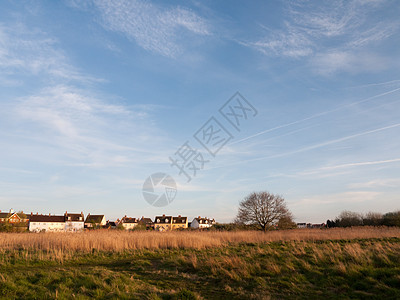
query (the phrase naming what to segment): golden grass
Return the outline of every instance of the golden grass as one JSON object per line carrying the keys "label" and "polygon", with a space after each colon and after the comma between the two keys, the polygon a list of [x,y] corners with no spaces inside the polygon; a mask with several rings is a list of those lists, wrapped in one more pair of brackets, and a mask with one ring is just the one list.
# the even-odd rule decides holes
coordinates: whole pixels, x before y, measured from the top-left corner
{"label": "golden grass", "polygon": [[[179,232],[153,232],[149,231],[141,232],[133,232],[110,230],[87,231],[80,233],[0,233],[0,249],[5,250],[28,249],[50,251],[78,251],[89,252],[94,250],[115,251],[122,251],[132,249],[174,249],[183,248],[200,249],[223,246],[228,244],[247,243],[261,243],[279,241],[307,241],[374,238],[393,237],[400,237],[400,228],[390,227],[355,227],[353,228],[313,229],[298,229],[292,230],[264,232],[256,231],[221,232],[214,231],[204,232],[195,231]],[[321,254],[316,253],[317,260]]]}

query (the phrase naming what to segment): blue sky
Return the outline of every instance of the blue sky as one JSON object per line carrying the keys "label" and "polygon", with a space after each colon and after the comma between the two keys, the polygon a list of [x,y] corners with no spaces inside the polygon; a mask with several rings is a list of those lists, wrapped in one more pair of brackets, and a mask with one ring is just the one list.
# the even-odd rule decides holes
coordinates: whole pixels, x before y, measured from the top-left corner
{"label": "blue sky", "polygon": [[[265,190],[284,196],[297,221],[321,222],[338,215],[342,210],[387,212],[400,209],[400,61],[400,7],[397,1],[122,1],[93,1],[1,1],[0,9],[0,208],[46,213],[62,213],[67,210],[88,213],[105,213],[108,219],[115,219],[126,214],[135,217],[165,214],[214,217],[217,221],[228,222],[235,217],[239,201],[251,192]],[[164,208],[151,207],[143,198],[141,189],[146,178],[155,171],[169,173],[177,181],[178,193],[173,202]],[[213,116],[234,136],[213,158],[192,136]],[[187,141],[208,161],[189,183],[168,160]],[[257,109],[257,115],[249,117],[237,131],[217,111],[237,90]]]}

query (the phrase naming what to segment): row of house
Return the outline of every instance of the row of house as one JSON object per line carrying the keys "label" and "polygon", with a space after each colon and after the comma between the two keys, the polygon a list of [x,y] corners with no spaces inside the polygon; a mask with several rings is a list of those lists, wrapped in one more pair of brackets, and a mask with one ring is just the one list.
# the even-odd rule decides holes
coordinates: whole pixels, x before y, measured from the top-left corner
{"label": "row of house", "polygon": [[319,223],[315,224],[311,223],[297,223],[297,228],[325,228],[326,226],[326,224],[324,223]]}
{"label": "row of house", "polygon": [[188,218],[180,215],[176,217],[163,215],[161,216],[156,216],[154,222],[149,218],[142,217],[141,219],[126,216],[116,221],[106,221],[105,215],[94,215],[88,214],[85,220],[83,212],[79,213],[71,213],[65,212],[64,215],[52,215],[34,214],[32,213],[27,215],[21,212],[17,213],[11,211],[7,213],[0,211],[0,223],[25,224],[29,231],[36,232],[46,231],[49,232],[76,232],[84,229],[105,228],[115,228],[120,227],[127,230],[131,230],[140,225],[148,229],[153,229],[158,231],[162,231],[191,228],[200,229],[209,228],[217,222],[213,219],[198,217],[193,219],[192,222],[188,222]]}

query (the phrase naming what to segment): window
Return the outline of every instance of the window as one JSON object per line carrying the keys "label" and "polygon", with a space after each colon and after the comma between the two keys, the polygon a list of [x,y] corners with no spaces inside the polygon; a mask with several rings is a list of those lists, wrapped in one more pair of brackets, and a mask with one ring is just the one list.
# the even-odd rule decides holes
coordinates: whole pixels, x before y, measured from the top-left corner
{"label": "window", "polygon": [[165,222],[168,222],[169,221],[167,217],[165,220]]}

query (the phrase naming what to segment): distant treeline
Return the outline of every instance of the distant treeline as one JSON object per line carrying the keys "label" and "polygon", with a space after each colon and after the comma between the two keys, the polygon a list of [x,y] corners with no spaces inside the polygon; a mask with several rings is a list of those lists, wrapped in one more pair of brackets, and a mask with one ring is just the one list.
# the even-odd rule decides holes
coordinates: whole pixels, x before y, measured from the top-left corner
{"label": "distant treeline", "polygon": [[400,226],[400,211],[393,212],[389,212],[384,214],[374,212],[370,212],[365,214],[363,214],[356,212],[347,211],[343,211],[340,215],[333,220],[327,220],[326,224],[328,228],[335,227],[340,227],[363,226]]}

